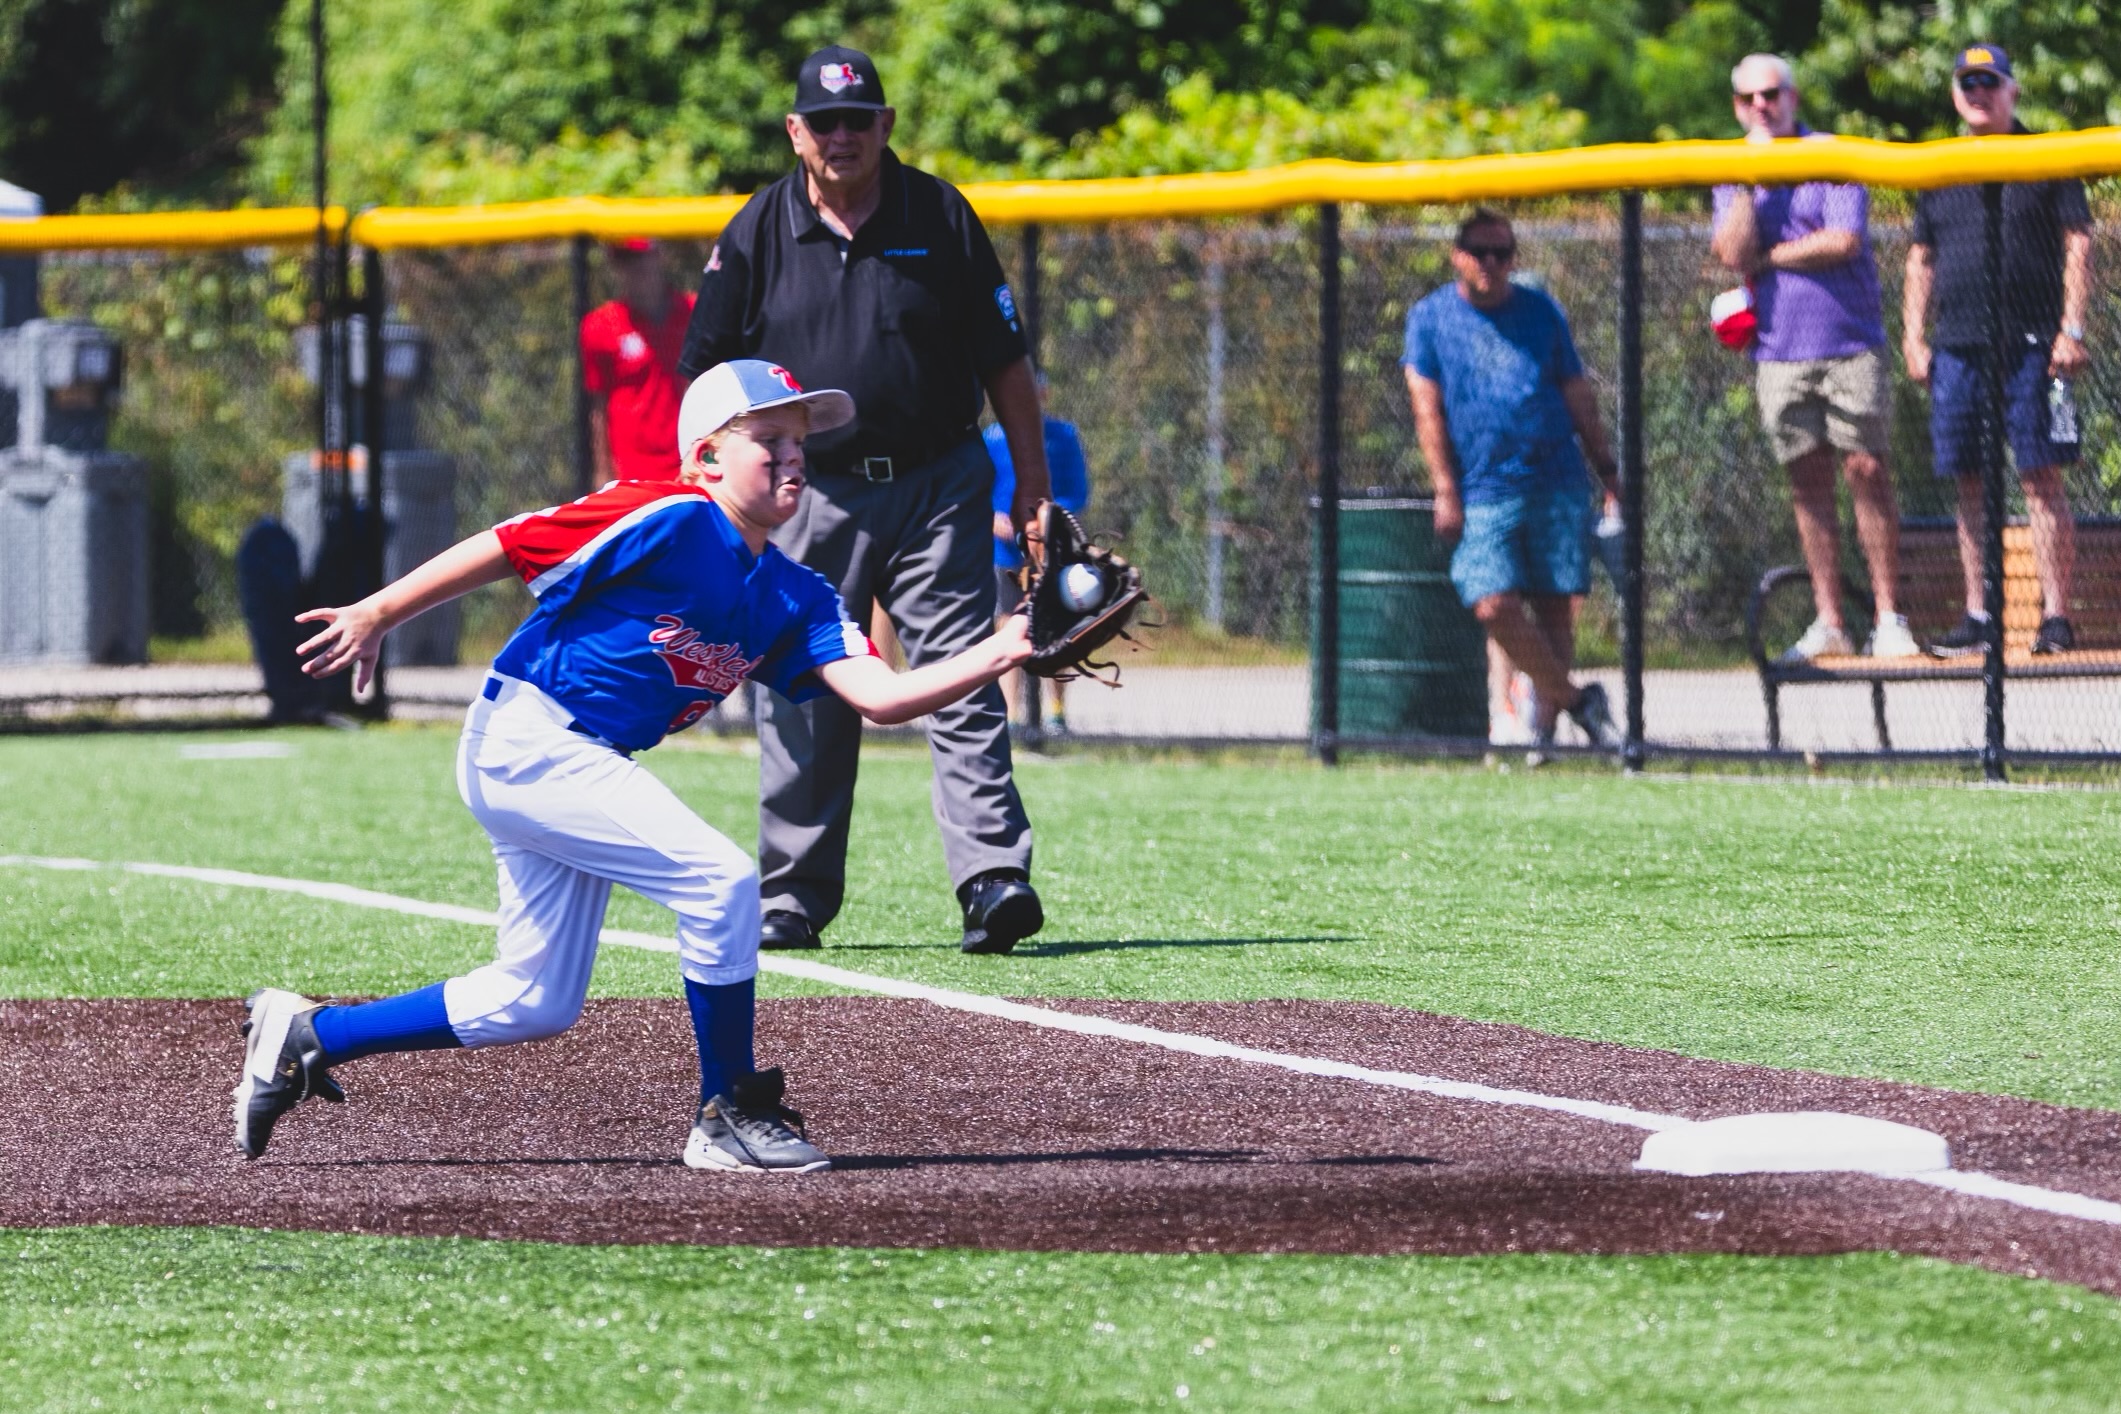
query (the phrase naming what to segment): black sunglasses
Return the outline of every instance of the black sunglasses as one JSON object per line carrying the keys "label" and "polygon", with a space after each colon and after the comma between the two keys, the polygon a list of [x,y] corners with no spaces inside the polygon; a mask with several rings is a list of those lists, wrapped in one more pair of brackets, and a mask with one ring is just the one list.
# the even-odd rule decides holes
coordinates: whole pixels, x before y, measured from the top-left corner
{"label": "black sunglasses", "polygon": [[1783,92],[1782,86],[1774,85],[1752,92],[1734,91],[1733,97],[1739,104],[1750,104],[1763,101],[1770,104],[1778,103]]}
{"label": "black sunglasses", "polygon": [[1513,260],[1517,252],[1514,243],[1503,245],[1471,244],[1459,244],[1458,249],[1477,260],[1485,261],[1490,260],[1506,263]]}
{"label": "black sunglasses", "polygon": [[806,126],[817,136],[829,136],[844,126],[849,132],[862,133],[870,131],[875,124],[878,115],[875,110],[847,108],[823,110],[802,115]]}
{"label": "black sunglasses", "polygon": [[1973,71],[1959,76],[1957,82],[1961,91],[1968,93],[1997,90],[2004,84],[2000,75],[1989,71]]}

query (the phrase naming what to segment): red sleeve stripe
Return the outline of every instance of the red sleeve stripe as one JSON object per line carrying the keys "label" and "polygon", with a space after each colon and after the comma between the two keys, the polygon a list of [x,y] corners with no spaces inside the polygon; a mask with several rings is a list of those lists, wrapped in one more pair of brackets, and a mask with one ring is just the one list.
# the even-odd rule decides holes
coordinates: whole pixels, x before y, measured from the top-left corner
{"label": "red sleeve stripe", "polygon": [[872,657],[881,659],[883,655],[874,642],[855,623],[842,619],[842,644],[847,658]]}
{"label": "red sleeve stripe", "polygon": [[564,580],[611,539],[659,512],[704,498],[705,492],[665,482],[617,481],[571,503],[519,515],[494,527],[510,565],[537,597]]}

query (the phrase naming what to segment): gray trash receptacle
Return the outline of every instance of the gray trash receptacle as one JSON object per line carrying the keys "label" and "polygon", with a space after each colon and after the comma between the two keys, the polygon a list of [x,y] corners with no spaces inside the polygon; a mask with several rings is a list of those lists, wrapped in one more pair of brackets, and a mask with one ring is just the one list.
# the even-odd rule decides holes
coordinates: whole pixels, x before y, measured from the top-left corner
{"label": "gray trash receptacle", "polygon": [[[1339,734],[1344,737],[1485,739],[1488,732],[1485,635],[1470,611],[1462,605],[1448,575],[1452,551],[1434,537],[1432,499],[1373,495],[1339,501]],[[1312,634],[1315,646],[1319,625],[1317,523],[1314,518]],[[1323,672],[1322,655],[1313,650],[1313,730]]]}
{"label": "gray trash receptacle", "polygon": [[112,452],[70,452],[47,447],[28,452],[17,449],[0,450],[0,663],[137,664],[147,660],[149,626],[148,505],[146,466],[134,457]]}
{"label": "gray trash receptacle", "polygon": [[[393,581],[448,547],[458,538],[454,511],[455,463],[448,454],[427,449],[384,452],[385,578]],[[311,452],[292,453],[284,462],[282,520],[299,547],[304,578],[314,577],[323,536],[321,479]],[[424,613],[393,632],[386,641],[386,666],[445,666],[457,663],[462,607],[455,601]],[[367,499],[367,470],[357,456],[352,481],[355,500]]]}

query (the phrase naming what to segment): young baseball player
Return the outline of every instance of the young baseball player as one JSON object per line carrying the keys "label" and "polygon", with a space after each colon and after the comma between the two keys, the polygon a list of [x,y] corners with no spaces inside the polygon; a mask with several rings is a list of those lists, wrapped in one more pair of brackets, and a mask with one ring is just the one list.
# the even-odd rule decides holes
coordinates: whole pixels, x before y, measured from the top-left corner
{"label": "young baseball player", "polygon": [[768,533],[795,514],[806,483],[802,438],[852,419],[853,402],[843,391],[804,392],[782,368],[747,359],[713,367],[688,387],[679,412],[680,480],[613,482],[573,503],[520,516],[462,542],[364,601],[302,615],[325,626],[300,649],[315,677],[352,667],[364,686],[389,629],[436,605],[513,573],[536,595],[536,606],[500,653],[466,719],[456,766],[460,794],[492,838],[500,876],[501,925],[495,962],[460,977],[364,1005],[326,1006],[276,988],[251,997],[243,1074],[232,1095],[236,1141],[247,1157],[262,1155],[278,1117],[310,1095],[343,1100],[331,1068],[379,1052],[481,1046],[545,1038],[571,1026],[582,1007],[611,885],[619,883],[677,912],[682,976],[700,1053],[700,1106],[682,1160],[693,1168],[811,1173],[830,1161],[801,1135],[778,1068],[758,1071],[753,1058],[754,986],[760,937],[760,888],[754,862],[630,758],[699,719],[750,677],[799,702],[830,690],[876,723],[907,722],[991,682],[1030,655],[1023,617],[960,655],[899,675],[884,664],[823,576],[794,564],[768,543]]}

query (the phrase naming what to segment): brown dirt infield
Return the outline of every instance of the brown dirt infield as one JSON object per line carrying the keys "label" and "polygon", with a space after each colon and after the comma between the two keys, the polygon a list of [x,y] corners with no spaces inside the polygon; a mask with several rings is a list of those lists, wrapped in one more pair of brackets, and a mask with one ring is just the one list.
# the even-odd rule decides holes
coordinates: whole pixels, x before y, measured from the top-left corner
{"label": "brown dirt infield", "polygon": [[[840,1168],[799,1180],[698,1174],[677,1165],[697,1082],[685,1009],[676,1001],[598,1001],[570,1034],[534,1046],[370,1059],[343,1067],[348,1105],[308,1104],[283,1121],[268,1158],[247,1164],[232,1149],[226,1103],[239,1055],[236,1002],[0,1001],[0,1226],[197,1223],[568,1241],[980,1247],[1029,1250],[1464,1253],[1538,1251],[1811,1254],[1888,1248],[2121,1292],[2121,1229],[1884,1180],[1845,1175],[1695,1179],[1633,1173],[1640,1132],[1568,1116],[1452,1100],[1048,1031],[904,1001],[827,997],[761,1004],[761,1058],[789,1065],[794,1100]],[[1272,1049],[1695,1116],[1827,1107],[1916,1123],[1947,1135],[1960,1168],[2121,1200],[2121,1114],[1686,1058],[1364,1003],[1056,1003],[1060,1006]]]}

